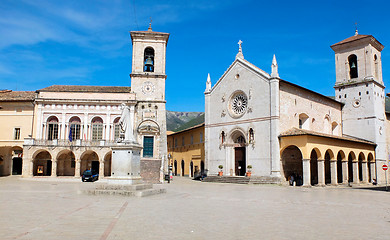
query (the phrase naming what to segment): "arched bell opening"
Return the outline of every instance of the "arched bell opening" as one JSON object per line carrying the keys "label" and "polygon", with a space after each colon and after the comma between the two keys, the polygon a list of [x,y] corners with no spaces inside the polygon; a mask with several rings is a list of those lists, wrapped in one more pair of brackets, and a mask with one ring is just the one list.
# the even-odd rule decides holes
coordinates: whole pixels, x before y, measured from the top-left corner
{"label": "arched bell opening", "polygon": [[303,177],[302,179],[303,173],[303,167],[302,154],[299,148],[295,146],[292,145],[284,149],[281,155],[282,161],[283,170],[286,182],[287,181],[289,181],[293,176],[297,186],[299,186],[303,184]]}
{"label": "arched bell opening", "polygon": [[154,49],[150,47],[147,47],[144,52],[144,72],[154,72],[154,55],[155,57]]}
{"label": "arched bell opening", "polygon": [[350,78],[350,79],[357,78],[358,78],[358,67],[357,56],[354,54],[353,54],[348,57],[349,68]]}

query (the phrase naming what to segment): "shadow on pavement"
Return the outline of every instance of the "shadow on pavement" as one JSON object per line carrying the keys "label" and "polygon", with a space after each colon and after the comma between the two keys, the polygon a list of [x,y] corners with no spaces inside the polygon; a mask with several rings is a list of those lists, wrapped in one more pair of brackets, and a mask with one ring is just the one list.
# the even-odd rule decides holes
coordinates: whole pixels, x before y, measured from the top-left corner
{"label": "shadow on pavement", "polygon": [[386,190],[386,186],[374,186],[370,187],[361,187],[360,188],[358,187],[354,189],[370,190],[379,191],[390,191],[390,187],[387,187],[387,190]]}

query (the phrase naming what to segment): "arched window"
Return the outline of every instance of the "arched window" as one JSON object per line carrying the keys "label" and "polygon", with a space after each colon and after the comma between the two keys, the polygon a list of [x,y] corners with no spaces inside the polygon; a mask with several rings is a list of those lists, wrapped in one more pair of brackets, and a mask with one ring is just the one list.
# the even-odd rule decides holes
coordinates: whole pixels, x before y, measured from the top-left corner
{"label": "arched window", "polygon": [[254,132],[252,128],[250,128],[249,131],[249,143],[253,143],[254,141]]}
{"label": "arched window", "polygon": [[350,74],[350,79],[356,78],[358,77],[358,73],[357,56],[353,54],[348,57],[348,58]]}
{"label": "arched window", "polygon": [[81,121],[79,117],[75,116],[69,120],[69,127],[70,125],[69,131],[69,135],[68,133],[69,140],[73,140],[80,139],[81,125]]}
{"label": "arched window", "polygon": [[327,114],[324,118],[324,123],[323,127],[324,133],[329,134],[331,133],[331,127],[330,118]]}
{"label": "arched window", "polygon": [[102,140],[103,138],[103,120],[99,117],[95,117],[94,119],[93,117],[91,124],[92,122],[92,140]]}
{"label": "arched window", "polygon": [[333,122],[332,125],[332,134],[334,135],[338,135],[338,124],[335,122]]}
{"label": "arched window", "polygon": [[150,47],[147,47],[144,52],[144,72],[154,72],[154,49]]}
{"label": "arched window", "polygon": [[57,117],[53,116],[51,117],[49,117],[47,121],[47,139],[50,140],[58,139],[58,122],[59,122]]}
{"label": "arched window", "polygon": [[225,140],[225,136],[226,138],[225,133],[223,130],[221,133],[221,144],[224,144]]}
{"label": "arched window", "polygon": [[119,123],[120,117],[119,117],[115,119],[113,123],[114,123],[114,140],[115,140],[119,139],[120,135],[120,125]]}
{"label": "arched window", "polygon": [[378,63],[378,59],[376,54],[374,54],[374,76],[377,80],[378,78],[378,70],[379,68]]}
{"label": "arched window", "polygon": [[304,129],[309,130],[309,120],[308,122],[309,116],[303,113],[299,115],[299,127],[300,129]]}

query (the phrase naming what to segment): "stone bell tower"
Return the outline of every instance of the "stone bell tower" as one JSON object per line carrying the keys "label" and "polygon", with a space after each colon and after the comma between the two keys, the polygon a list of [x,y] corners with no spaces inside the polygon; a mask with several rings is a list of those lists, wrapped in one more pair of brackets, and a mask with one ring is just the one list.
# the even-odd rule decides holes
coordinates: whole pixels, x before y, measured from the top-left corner
{"label": "stone bell tower", "polygon": [[[151,23],[147,31],[130,31],[133,49],[132,58],[131,89],[136,95],[137,104],[136,106],[135,129],[137,133],[137,140],[143,147],[141,155],[141,169],[145,169],[142,178],[162,178],[162,169],[166,170],[167,166],[167,146],[166,131],[165,82],[167,77],[165,73],[166,55],[166,48],[169,36],[169,33],[156,32],[152,31]],[[157,174],[161,176],[149,176]]]}
{"label": "stone bell tower", "polygon": [[[379,170],[383,164],[387,162],[387,158],[385,122],[385,88],[382,77],[381,51],[385,48],[378,40],[371,35],[359,35],[356,29],[355,35],[335,44],[331,46],[335,53],[336,73],[335,94],[336,100],[345,104],[342,111],[343,121],[343,134],[368,140],[376,143],[376,163],[378,176],[378,181],[385,182],[383,171]],[[371,171],[372,178],[375,178],[375,172]]]}

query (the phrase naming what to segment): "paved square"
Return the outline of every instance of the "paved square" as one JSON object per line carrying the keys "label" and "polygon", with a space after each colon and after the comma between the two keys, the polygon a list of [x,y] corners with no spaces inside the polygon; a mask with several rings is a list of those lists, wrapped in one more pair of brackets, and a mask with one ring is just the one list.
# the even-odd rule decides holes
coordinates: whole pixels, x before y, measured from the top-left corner
{"label": "paved square", "polygon": [[178,177],[170,184],[161,185],[167,189],[166,194],[142,198],[133,198],[118,196],[89,196],[81,192],[100,183],[89,183],[68,179],[37,179],[29,180],[14,176],[0,178],[0,229],[1,239],[171,239],[322,239],[390,239],[390,193],[384,192],[336,187],[312,188],[287,187],[267,185],[245,185],[204,183]]}

